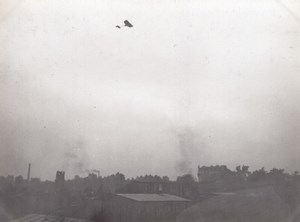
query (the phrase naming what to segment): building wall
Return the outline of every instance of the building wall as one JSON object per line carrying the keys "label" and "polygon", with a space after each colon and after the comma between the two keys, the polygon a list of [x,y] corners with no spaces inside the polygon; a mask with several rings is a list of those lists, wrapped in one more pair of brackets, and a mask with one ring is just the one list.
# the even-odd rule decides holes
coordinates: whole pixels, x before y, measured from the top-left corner
{"label": "building wall", "polygon": [[197,195],[197,190],[198,190],[195,186],[195,184],[190,183],[168,182],[149,182],[133,181],[125,186],[120,192],[123,193],[165,193],[170,194],[189,199],[194,199]]}
{"label": "building wall", "polygon": [[114,195],[112,198],[109,208],[111,220],[113,222],[176,222],[176,216],[182,211],[187,208],[189,202],[181,201],[168,201],[146,202],[141,202],[128,199],[120,196]]}
{"label": "building wall", "polygon": [[215,182],[222,179],[222,178],[227,176],[231,174],[232,172],[224,165],[220,165],[222,166],[216,165],[218,166],[209,166],[211,167],[201,166],[203,167],[198,166],[198,172],[197,174],[198,178],[198,182],[203,183],[211,182]]}

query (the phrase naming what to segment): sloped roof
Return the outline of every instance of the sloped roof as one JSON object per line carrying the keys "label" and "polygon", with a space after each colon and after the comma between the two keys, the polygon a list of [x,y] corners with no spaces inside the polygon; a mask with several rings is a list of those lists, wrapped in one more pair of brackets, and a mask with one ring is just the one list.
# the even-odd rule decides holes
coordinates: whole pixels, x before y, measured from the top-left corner
{"label": "sloped roof", "polygon": [[89,220],[81,219],[71,218],[67,217],[63,218],[63,217],[54,216],[38,214],[30,214],[16,220],[13,221],[16,222],[90,222]]}
{"label": "sloped roof", "polygon": [[141,202],[147,202],[164,201],[190,201],[190,200],[173,195],[167,194],[138,194],[132,193],[126,194],[120,193],[115,195],[119,196],[133,200]]}

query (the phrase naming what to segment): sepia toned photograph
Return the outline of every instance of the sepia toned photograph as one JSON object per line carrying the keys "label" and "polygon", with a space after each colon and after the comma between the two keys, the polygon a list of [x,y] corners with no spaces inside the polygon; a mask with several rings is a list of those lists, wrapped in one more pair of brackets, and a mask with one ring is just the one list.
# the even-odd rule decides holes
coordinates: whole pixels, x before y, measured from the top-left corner
{"label": "sepia toned photograph", "polygon": [[0,222],[300,222],[300,0],[0,0]]}

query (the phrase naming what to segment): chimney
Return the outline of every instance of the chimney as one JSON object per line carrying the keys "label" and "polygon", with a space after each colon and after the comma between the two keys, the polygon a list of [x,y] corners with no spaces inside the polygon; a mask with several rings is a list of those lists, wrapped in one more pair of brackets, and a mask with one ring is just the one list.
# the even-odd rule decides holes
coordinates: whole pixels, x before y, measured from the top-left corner
{"label": "chimney", "polygon": [[29,163],[28,168],[27,181],[30,181],[30,175],[31,167],[31,163]]}

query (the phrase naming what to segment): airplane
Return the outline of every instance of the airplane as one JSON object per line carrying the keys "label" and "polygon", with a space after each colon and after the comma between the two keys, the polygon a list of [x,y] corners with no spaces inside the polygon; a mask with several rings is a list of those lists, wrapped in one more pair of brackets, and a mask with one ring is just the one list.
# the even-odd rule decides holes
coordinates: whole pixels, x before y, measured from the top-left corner
{"label": "airplane", "polygon": [[123,26],[118,25],[115,27],[120,29],[122,27],[127,27],[132,28],[133,26],[127,19],[126,21],[125,19],[124,24]]}

